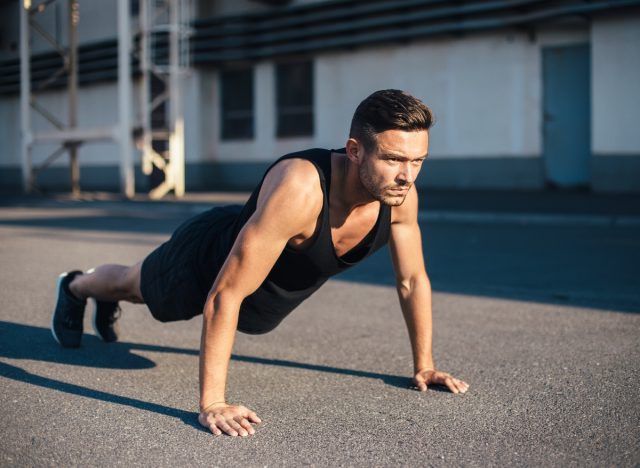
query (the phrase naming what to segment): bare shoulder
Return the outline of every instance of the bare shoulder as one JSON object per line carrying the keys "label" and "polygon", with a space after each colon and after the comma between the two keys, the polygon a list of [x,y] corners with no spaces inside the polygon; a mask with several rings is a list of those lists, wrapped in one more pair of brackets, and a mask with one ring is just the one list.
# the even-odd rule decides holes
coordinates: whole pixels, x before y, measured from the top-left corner
{"label": "bare shoulder", "polygon": [[391,220],[392,224],[411,224],[417,222],[418,210],[418,194],[417,189],[414,184],[410,189],[404,202],[402,205],[392,207],[392,213]]}
{"label": "bare shoulder", "polygon": [[281,161],[268,172],[265,178],[258,197],[258,210],[264,208],[269,205],[277,209],[282,208],[289,212],[294,212],[298,217],[314,219],[318,216],[322,208],[323,200],[323,195],[318,172],[314,164],[307,160],[295,158]]}
{"label": "bare shoulder", "polygon": [[314,164],[310,161],[298,158],[294,158],[281,161],[271,168],[265,178],[265,185],[270,185],[274,184],[279,185],[285,184],[290,185],[296,185],[300,188],[309,186],[312,190],[314,185],[317,185],[317,189],[321,190],[318,172]]}

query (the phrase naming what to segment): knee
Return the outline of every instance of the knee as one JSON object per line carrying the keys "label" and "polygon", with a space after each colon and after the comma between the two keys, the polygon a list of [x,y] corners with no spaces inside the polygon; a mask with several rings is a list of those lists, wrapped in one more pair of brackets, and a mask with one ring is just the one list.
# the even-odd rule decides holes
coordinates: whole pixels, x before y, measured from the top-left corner
{"label": "knee", "polygon": [[141,294],[140,287],[140,269],[138,265],[129,267],[123,272],[119,280],[115,286],[116,286],[118,294],[123,296],[128,302],[137,303],[143,303],[144,301]]}

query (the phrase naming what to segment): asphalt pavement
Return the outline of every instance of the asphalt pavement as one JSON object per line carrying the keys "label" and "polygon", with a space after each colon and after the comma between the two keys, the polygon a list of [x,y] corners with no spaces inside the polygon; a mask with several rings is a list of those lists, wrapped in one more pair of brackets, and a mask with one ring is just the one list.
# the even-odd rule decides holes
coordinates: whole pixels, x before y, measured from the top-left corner
{"label": "asphalt pavement", "polygon": [[156,323],[143,305],[124,304],[119,343],[103,344],[92,332],[88,307],[82,348],[74,350],[60,349],[48,330],[57,274],[73,268],[87,269],[102,263],[135,263],[164,241],[181,221],[215,204],[242,203],[245,194],[194,194],[179,202],[125,201],[109,194],[85,194],[80,201],[64,196],[33,197],[7,196],[0,199],[0,408],[0,466],[506,466],[638,466],[640,462],[640,371],[640,213],[632,195],[486,193],[433,192],[422,199],[421,223],[426,261],[434,290],[434,349],[437,365],[471,384],[470,392],[461,397],[435,387],[425,394],[409,389],[412,361],[386,250],[326,285],[273,332],[262,336],[237,335],[229,376],[228,398],[254,409],[263,420],[255,436],[243,439],[211,435],[197,425],[199,319],[168,324]]}

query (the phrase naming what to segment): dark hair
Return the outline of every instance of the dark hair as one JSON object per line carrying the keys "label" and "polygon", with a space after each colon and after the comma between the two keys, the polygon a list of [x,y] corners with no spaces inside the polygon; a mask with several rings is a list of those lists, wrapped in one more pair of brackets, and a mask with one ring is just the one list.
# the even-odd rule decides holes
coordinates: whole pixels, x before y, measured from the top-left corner
{"label": "dark hair", "polygon": [[388,89],[376,91],[361,102],[355,112],[351,124],[349,136],[358,140],[364,146],[366,151],[370,151],[375,148],[377,134],[391,129],[410,131],[428,130],[433,122],[433,115],[431,111],[423,102],[402,90]]}

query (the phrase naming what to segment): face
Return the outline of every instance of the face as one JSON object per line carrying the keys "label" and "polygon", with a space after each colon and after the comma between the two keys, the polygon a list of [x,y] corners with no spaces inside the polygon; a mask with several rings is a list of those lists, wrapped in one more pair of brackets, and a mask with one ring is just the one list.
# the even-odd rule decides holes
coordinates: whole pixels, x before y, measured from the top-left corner
{"label": "face", "polygon": [[[351,139],[358,147],[357,151],[362,152],[358,160],[359,166],[359,175],[362,186],[373,198],[387,205],[398,206],[403,203],[420,170],[428,152],[428,134],[426,130],[409,132],[401,130],[388,130],[377,135],[377,147],[367,153],[360,144]],[[347,151],[354,150],[352,145]]]}

